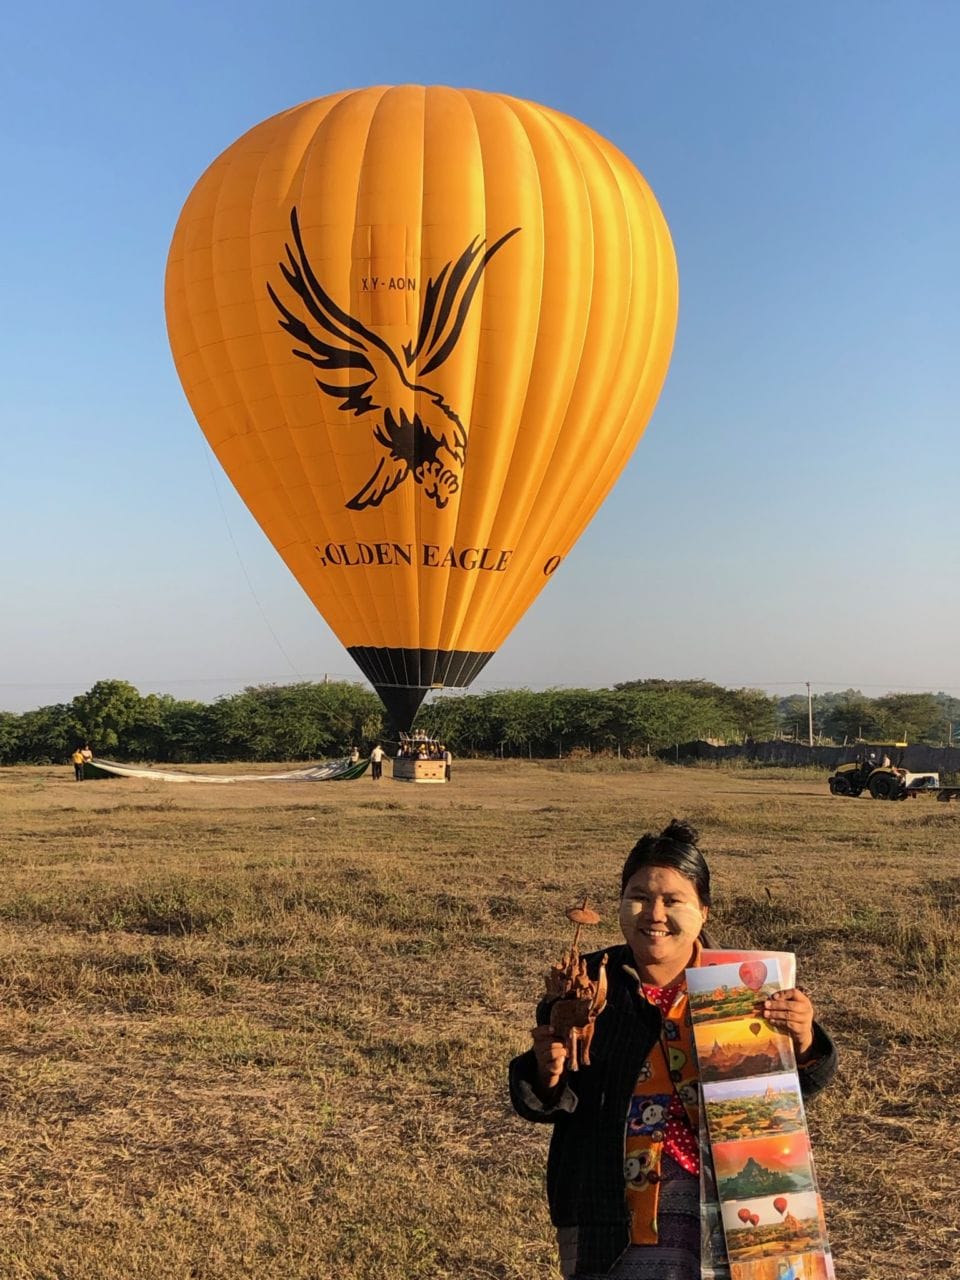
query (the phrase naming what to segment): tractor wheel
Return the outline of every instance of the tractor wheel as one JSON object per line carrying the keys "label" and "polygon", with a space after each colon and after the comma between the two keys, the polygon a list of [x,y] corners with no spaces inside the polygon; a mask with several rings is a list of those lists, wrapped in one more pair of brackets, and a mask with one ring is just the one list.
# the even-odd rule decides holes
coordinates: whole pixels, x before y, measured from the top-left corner
{"label": "tractor wheel", "polygon": [[888,775],[882,775],[871,779],[869,783],[869,790],[872,798],[882,800],[889,800],[894,798],[895,779]]}
{"label": "tractor wheel", "polygon": [[863,788],[859,786],[855,787],[851,787],[850,795],[854,797],[859,797],[862,793]]}
{"label": "tractor wheel", "polygon": [[851,787],[849,781],[842,775],[829,777],[829,785],[831,794],[841,796],[849,796],[851,793]]}

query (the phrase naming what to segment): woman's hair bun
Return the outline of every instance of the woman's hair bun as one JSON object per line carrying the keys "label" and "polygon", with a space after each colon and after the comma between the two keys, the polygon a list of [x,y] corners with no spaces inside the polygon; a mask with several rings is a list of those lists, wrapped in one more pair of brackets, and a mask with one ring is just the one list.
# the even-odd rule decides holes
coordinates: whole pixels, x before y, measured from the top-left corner
{"label": "woman's hair bun", "polygon": [[672,868],[688,879],[695,886],[701,904],[709,907],[711,903],[709,870],[703,855],[697,846],[698,834],[692,824],[674,818],[658,836],[648,833],[641,837],[625,861],[621,874],[621,897],[631,877],[644,867],[661,867]]}
{"label": "woman's hair bun", "polygon": [[698,839],[698,832],[693,826],[683,820],[673,819],[661,833],[661,838],[670,840],[696,848]]}

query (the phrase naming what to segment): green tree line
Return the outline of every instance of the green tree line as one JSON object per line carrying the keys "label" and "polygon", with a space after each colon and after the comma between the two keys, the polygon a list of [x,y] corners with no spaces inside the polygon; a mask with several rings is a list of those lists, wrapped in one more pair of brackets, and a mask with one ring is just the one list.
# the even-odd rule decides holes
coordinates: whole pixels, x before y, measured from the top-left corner
{"label": "green tree line", "polygon": [[[62,762],[84,741],[105,758],[170,762],[311,760],[344,755],[354,743],[365,750],[376,740],[389,742],[392,733],[378,699],[366,686],[347,682],[255,686],[207,704],[140,692],[124,680],[103,680],[71,701],[22,713],[0,712],[0,764]],[[726,742],[762,741],[780,736],[808,738],[807,696],[776,697],[752,688],[729,689],[703,680],[652,680],[634,680],[603,689],[510,690],[441,696],[422,710],[418,723],[460,754],[559,757],[581,752],[639,755],[698,739]],[[822,742],[874,741],[943,744],[960,739],[960,700],[943,693],[890,693],[874,699],[854,689],[817,695],[812,700],[815,738]]]}
{"label": "green tree line", "polygon": [[372,690],[347,682],[252,687],[209,704],[154,694],[141,695],[133,685],[121,680],[102,680],[72,701],[18,714],[0,711],[0,764],[60,762],[78,745],[89,743],[97,755],[119,761],[148,760],[176,763],[227,761],[308,760],[345,755],[351,745],[372,741],[382,733],[382,707]]}
{"label": "green tree line", "polygon": [[[650,680],[624,682],[609,689],[510,690],[474,695],[440,697],[422,716],[435,732],[462,751],[508,755],[558,756],[580,751],[643,754],[698,739],[732,743],[788,737],[807,742],[809,727],[807,696],[776,698],[759,689],[730,689],[702,680]],[[943,693],[891,693],[872,699],[853,689],[842,692],[813,695],[813,733],[817,742],[842,744],[859,740],[943,745],[960,738],[960,700]]]}

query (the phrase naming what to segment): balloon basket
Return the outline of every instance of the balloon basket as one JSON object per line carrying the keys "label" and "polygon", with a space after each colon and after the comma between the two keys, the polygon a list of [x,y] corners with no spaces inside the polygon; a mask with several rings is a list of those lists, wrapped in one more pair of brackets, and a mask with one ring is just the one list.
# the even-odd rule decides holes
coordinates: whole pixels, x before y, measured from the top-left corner
{"label": "balloon basket", "polygon": [[397,758],[392,762],[393,779],[400,782],[442,784],[446,782],[444,760],[409,758]]}

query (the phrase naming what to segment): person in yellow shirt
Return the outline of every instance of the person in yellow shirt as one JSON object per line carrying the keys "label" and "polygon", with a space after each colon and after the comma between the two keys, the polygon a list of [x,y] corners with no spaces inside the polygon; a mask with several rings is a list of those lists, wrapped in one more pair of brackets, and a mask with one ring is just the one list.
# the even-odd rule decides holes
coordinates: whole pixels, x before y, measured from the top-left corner
{"label": "person in yellow shirt", "polygon": [[82,749],[77,747],[71,755],[71,761],[74,767],[75,773],[75,781],[84,781],[84,768],[85,758]]}

